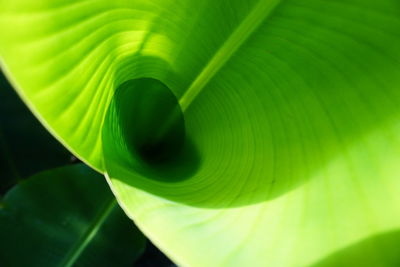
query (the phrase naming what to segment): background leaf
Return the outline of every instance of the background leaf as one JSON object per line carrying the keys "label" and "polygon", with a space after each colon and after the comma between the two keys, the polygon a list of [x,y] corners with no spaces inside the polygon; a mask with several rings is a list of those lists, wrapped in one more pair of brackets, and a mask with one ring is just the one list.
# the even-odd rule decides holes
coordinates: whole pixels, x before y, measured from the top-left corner
{"label": "background leaf", "polygon": [[131,266],[144,250],[145,238],[122,211],[101,176],[82,164],[78,164],[49,171],[38,174],[16,186],[5,195],[0,212],[0,238],[1,242],[0,261],[6,266]]}

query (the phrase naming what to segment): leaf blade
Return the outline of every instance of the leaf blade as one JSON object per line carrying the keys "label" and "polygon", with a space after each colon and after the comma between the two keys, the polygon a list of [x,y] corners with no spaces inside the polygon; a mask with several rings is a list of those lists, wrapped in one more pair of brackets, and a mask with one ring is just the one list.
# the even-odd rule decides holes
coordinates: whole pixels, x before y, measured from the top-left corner
{"label": "leaf blade", "polygon": [[[107,170],[110,182],[126,213],[169,255],[180,264],[197,266],[263,264],[266,256],[269,266],[309,265],[338,250],[369,236],[398,228],[400,224],[397,214],[398,184],[396,180],[399,140],[398,134],[399,70],[398,34],[400,25],[397,15],[400,4],[393,0],[379,1],[357,1],[286,0],[282,2],[268,19],[235,52],[208,82],[185,113],[186,132],[198,150],[202,165],[194,175],[177,183],[156,181],[127,167],[120,167],[121,176]],[[202,69],[246,17],[256,2],[228,1],[195,3],[191,6],[179,1],[153,2],[147,17],[137,12],[126,14],[142,21],[114,39],[104,41],[109,47],[96,54],[86,73],[94,73],[95,66],[102,66],[101,73],[108,82],[91,83],[90,86],[105,94],[94,123],[90,149],[80,146],[85,130],[79,131],[75,140],[64,130],[60,130],[63,123],[50,123],[70,143],[87,154],[80,155],[105,172],[105,166],[100,163],[103,147],[93,145],[100,137],[101,125],[113,91],[126,80],[148,77],[161,80],[179,99]],[[13,75],[28,78],[17,71],[29,67],[12,62],[12,48],[3,48],[8,61],[14,64]],[[80,72],[75,70],[68,79],[75,89],[87,85],[74,82]],[[48,90],[58,93],[65,92],[66,84]],[[78,106],[83,110],[93,91]],[[89,51],[88,47],[73,48],[81,53]],[[115,23],[110,32],[125,27]],[[117,63],[110,63],[109,53]],[[48,74],[48,64],[41,75]],[[137,0],[138,10],[144,3]],[[64,67],[74,66],[68,60]],[[27,83],[23,88],[35,89]],[[89,129],[87,120],[82,128]],[[43,117],[55,115],[43,112]],[[114,140],[125,144],[123,138]],[[161,218],[163,227],[157,223]],[[123,48],[123,43],[132,50]]]}
{"label": "leaf blade", "polygon": [[[100,182],[101,176],[90,170],[85,166],[80,164],[61,168],[41,173],[21,183],[15,187],[4,197],[0,223],[2,240],[0,257],[3,264],[16,265],[24,265],[28,263],[33,266],[57,266],[61,264],[67,266],[90,266],[94,264],[100,266],[107,266],[111,263],[121,266],[132,263],[144,250],[145,240],[143,236],[125,216],[121,211],[112,195],[105,184]],[[89,185],[91,185],[91,192],[80,196]],[[23,253],[24,257],[19,256]]]}

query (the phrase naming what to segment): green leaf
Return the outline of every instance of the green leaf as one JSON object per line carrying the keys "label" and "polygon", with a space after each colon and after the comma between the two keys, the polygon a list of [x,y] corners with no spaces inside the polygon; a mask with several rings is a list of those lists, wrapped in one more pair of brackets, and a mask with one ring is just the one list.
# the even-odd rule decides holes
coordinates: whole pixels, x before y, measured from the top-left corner
{"label": "green leaf", "polygon": [[[400,98],[400,2],[396,0],[257,0],[187,1],[183,0],[81,1],[4,1],[0,2],[1,60],[4,68],[20,94],[31,109],[57,138],[87,164],[105,173],[115,194],[125,211],[155,244],[179,264],[193,266],[303,266],[315,264],[370,237],[399,230],[400,178],[399,114]],[[390,257],[385,250],[368,250],[364,260],[373,266],[374,259]]]}
{"label": "green leaf", "polygon": [[71,162],[71,154],[46,131],[22,102],[5,78],[0,72],[0,181],[0,194],[2,195],[17,182],[34,174],[47,169],[61,166]]}
{"label": "green leaf", "polygon": [[313,267],[325,267],[348,266],[400,266],[399,247],[400,233],[397,229],[396,231],[387,232],[372,236],[350,246],[336,252],[317,264],[313,265]]}
{"label": "green leaf", "polygon": [[145,244],[144,236],[140,232],[122,211],[101,176],[82,164],[60,168],[40,173],[14,187],[5,195],[0,212],[0,237],[1,241],[0,254],[0,262],[6,266],[130,266],[143,251]]}

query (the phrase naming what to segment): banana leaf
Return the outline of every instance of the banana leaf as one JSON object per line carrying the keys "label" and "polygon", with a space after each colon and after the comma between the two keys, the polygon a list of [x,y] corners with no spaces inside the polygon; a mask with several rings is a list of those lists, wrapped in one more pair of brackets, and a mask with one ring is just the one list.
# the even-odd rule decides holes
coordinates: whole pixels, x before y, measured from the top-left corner
{"label": "banana leaf", "polygon": [[2,0],[0,4],[0,55],[2,68],[21,97],[48,130],[73,153],[88,165],[104,174],[124,211],[155,244],[178,264],[185,266],[307,266],[315,264],[330,264],[337,259],[341,266],[396,266],[399,256],[392,251],[400,242],[396,234],[400,226],[400,125],[399,116],[400,94],[400,2],[396,0],[222,0],[218,1],[154,0],[73,0],[14,1]]}
{"label": "banana leaf", "polygon": [[143,252],[145,245],[145,238],[122,211],[101,176],[83,164],[78,164],[47,171],[37,174],[13,187],[4,197],[0,211],[0,261],[3,266],[123,266],[132,266],[134,262]]}

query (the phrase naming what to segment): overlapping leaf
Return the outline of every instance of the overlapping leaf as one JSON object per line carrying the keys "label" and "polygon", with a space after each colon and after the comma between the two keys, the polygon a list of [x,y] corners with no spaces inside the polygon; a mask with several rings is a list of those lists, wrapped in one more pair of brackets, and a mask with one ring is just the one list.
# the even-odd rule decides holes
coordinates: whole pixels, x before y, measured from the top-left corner
{"label": "overlapping leaf", "polygon": [[99,180],[102,176],[81,164],[51,170],[37,174],[26,181],[20,183],[9,191],[4,197],[0,211],[0,233],[1,241],[0,262],[6,266],[130,266],[144,250],[145,238],[129,219],[123,213],[104,181]]}

